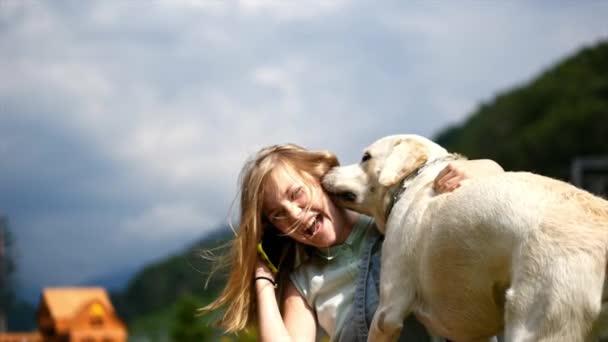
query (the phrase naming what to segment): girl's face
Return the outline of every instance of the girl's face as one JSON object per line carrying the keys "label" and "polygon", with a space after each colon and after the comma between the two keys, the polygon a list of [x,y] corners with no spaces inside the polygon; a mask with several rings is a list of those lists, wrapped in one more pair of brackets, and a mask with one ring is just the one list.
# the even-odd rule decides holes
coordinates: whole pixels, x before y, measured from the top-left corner
{"label": "girl's face", "polygon": [[348,235],[354,223],[353,214],[335,205],[324,191],[319,181],[313,177],[308,175],[302,176],[290,167],[284,166],[278,166],[270,175],[265,187],[263,207],[263,214],[278,230],[299,242],[319,248],[326,247],[342,243]]}

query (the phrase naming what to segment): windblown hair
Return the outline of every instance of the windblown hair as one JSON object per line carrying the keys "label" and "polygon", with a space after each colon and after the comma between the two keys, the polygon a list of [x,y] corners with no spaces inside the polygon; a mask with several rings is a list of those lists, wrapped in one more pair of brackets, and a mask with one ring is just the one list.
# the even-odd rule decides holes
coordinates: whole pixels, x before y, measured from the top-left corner
{"label": "windblown hair", "polygon": [[[253,277],[257,260],[256,248],[261,239],[264,230],[268,225],[262,214],[262,208],[266,184],[272,171],[278,167],[289,167],[304,178],[319,180],[331,168],[338,165],[338,161],[335,155],[327,151],[311,151],[294,144],[282,144],[267,147],[262,149],[245,163],[239,177],[240,195],[240,217],[239,226],[231,243],[229,253],[225,255],[223,264],[228,265],[230,272],[226,286],[218,297],[211,303],[199,311],[208,312],[221,308],[225,308],[223,315],[216,323],[221,328],[230,333],[240,331],[256,323],[257,318],[256,311],[255,288],[253,284]],[[279,247],[288,257],[281,267],[277,276],[278,294],[280,298],[288,280],[288,275],[292,270],[296,242],[286,238],[291,242]]]}

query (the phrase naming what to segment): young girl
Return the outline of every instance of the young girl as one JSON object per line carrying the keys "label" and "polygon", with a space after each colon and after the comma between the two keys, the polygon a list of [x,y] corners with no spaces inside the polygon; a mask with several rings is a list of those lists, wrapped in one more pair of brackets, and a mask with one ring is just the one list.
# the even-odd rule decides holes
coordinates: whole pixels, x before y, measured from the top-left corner
{"label": "young girl", "polygon": [[[224,307],[225,311],[218,324],[228,332],[237,332],[256,322],[261,341],[314,341],[320,332],[326,334],[333,340],[364,340],[377,296],[377,281],[379,265],[379,238],[372,219],[337,206],[321,186],[320,180],[329,169],[339,164],[335,155],[326,151],[311,151],[292,144],[270,146],[261,150],[244,165],[240,178],[240,222],[229,253],[230,273],[226,286],[218,298],[202,310],[206,312]],[[455,190],[463,179],[501,172],[502,168],[491,160],[454,161],[438,175],[435,181],[436,190],[442,192]],[[278,242],[271,247],[282,256],[278,273],[274,274],[258,255],[257,246],[264,234],[279,234]],[[419,327],[420,335],[406,339],[419,341],[430,340],[423,328]],[[404,329],[404,334],[413,334],[416,329]],[[363,332],[353,334],[354,326]],[[357,316],[358,311],[364,312],[362,318]]]}

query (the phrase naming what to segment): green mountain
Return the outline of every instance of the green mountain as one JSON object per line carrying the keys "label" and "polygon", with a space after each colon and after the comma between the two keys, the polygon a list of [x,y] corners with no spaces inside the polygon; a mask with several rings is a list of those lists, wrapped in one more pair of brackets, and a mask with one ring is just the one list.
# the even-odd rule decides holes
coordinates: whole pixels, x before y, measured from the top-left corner
{"label": "green mountain", "polygon": [[[213,269],[213,262],[209,257],[210,251],[217,255],[222,253],[223,248],[232,236],[231,230],[227,227],[223,227],[194,244],[186,248],[181,252],[147,266],[135,275],[123,291],[111,293],[112,300],[120,317],[128,324],[131,339],[151,341],[184,340],[184,336],[196,336],[199,341],[202,336],[217,336],[220,332],[209,325],[213,317],[199,317],[195,315],[196,309],[211,301],[219,293],[225,282],[226,270],[221,270],[211,276]],[[183,326],[183,320],[199,331],[189,334]],[[182,337],[170,338],[175,334]],[[189,317],[193,320],[185,319]]]}
{"label": "green mountain", "polygon": [[231,231],[225,227],[188,247],[183,251],[164,259],[146,266],[131,279],[124,291],[112,294],[114,302],[121,317],[127,321],[144,314],[163,309],[175,302],[176,299],[182,295],[193,295],[203,298],[212,296],[218,291],[222,279],[215,276],[205,289],[205,283],[212,270],[212,262],[203,256],[204,253],[226,243],[230,237]]}
{"label": "green mountain", "polygon": [[570,166],[572,159],[581,156],[608,155],[608,42],[604,41],[582,50],[575,55],[567,58],[529,83],[497,95],[490,103],[484,103],[461,124],[449,127],[440,133],[434,140],[451,151],[463,154],[470,158],[488,158],[496,160],[507,170],[528,170],[565,180],[569,180]]}

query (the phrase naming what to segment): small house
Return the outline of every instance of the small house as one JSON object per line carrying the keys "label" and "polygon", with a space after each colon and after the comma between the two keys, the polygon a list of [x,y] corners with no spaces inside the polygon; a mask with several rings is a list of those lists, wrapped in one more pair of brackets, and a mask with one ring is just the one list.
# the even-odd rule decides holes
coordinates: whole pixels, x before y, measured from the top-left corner
{"label": "small house", "polygon": [[74,287],[72,288],[47,288],[43,290],[39,307],[37,313],[38,329],[43,341],[55,342],[127,342],[127,330],[125,325],[116,314],[107,292],[102,288],[86,288]]}

